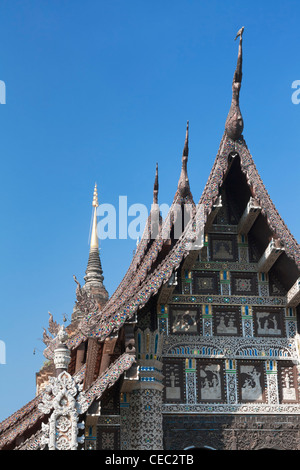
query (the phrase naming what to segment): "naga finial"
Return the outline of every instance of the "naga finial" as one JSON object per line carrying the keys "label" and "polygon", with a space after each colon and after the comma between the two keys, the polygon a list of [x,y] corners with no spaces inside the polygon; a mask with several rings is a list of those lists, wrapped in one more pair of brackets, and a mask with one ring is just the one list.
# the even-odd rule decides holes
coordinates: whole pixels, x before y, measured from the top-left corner
{"label": "naga finial", "polygon": [[238,37],[240,38],[239,45],[237,65],[234,75],[232,85],[232,100],[230,110],[228,114],[225,126],[225,130],[227,134],[231,139],[235,141],[239,139],[242,134],[244,126],[243,120],[240,109],[239,104],[239,96],[241,87],[242,79],[242,41],[243,37],[244,27],[242,27],[238,32],[235,41]]}

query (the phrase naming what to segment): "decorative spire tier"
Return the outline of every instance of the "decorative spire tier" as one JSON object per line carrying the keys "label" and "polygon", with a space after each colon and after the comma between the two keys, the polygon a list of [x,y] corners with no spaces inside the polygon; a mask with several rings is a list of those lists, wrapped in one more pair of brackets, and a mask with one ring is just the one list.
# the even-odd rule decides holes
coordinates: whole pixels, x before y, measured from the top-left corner
{"label": "decorative spire tier", "polygon": [[225,125],[225,131],[229,138],[234,141],[238,140],[241,136],[243,131],[244,125],[242,115],[240,110],[239,101],[239,96],[241,87],[242,79],[242,38],[244,30],[244,27],[242,27],[237,34],[235,41],[239,36],[239,45],[237,65],[234,75],[232,85],[232,100],[230,109],[227,118]]}

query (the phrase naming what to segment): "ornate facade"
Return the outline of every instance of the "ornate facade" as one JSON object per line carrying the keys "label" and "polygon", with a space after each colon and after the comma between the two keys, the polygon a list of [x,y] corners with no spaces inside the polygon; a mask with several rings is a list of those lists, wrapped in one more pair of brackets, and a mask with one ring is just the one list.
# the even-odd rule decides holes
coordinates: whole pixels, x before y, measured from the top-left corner
{"label": "ornate facade", "polygon": [[[61,329],[50,316],[49,329],[44,333],[45,355],[50,363],[37,374],[38,394],[30,403],[0,424],[0,449],[33,449],[172,450],[181,450],[193,447],[221,450],[300,449],[299,352],[300,253],[298,244],[284,223],[273,204],[260,177],[242,134],[244,126],[239,104],[239,96],[242,80],[243,28],[239,34],[238,60],[232,86],[232,101],[220,147],[200,201],[196,205],[190,190],[187,170],[189,130],[188,125],[183,152],[181,173],[171,209],[165,220],[160,217],[158,202],[158,173],[155,179],[153,205],[143,236],[137,247],[127,273],[110,299],[104,286],[96,232],[97,193],[94,194],[94,226],[84,287],[77,282],[77,299],[71,322],[66,328],[68,335],[61,344]],[[69,361],[61,366],[57,365],[67,350]],[[84,432],[77,424],[83,422]]]}

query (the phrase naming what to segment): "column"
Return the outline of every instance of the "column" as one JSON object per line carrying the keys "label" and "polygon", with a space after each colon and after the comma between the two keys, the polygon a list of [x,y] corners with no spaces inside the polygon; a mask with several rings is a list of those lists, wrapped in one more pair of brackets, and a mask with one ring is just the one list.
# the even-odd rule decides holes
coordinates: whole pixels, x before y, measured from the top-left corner
{"label": "column", "polygon": [[162,405],[163,401],[162,366],[161,358],[162,344],[162,336],[158,330],[151,332],[148,328],[144,331],[138,330],[136,335],[137,361],[139,368],[139,381],[134,382],[130,396],[130,405],[126,424],[128,431],[130,428],[130,450],[163,450]]}

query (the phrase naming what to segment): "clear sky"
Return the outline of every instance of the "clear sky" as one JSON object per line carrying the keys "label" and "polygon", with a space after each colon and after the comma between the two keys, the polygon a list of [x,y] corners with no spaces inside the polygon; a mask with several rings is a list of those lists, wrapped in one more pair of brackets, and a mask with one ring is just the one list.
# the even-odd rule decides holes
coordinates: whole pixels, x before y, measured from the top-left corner
{"label": "clear sky", "polygon": [[[190,122],[190,151],[188,167],[191,187],[195,201],[199,200],[219,146],[231,100],[231,85],[237,57],[237,43],[234,38],[239,28],[245,25],[244,42],[243,80],[240,103],[245,125],[244,136],[262,178],[277,209],[295,237],[300,239],[299,192],[300,106],[292,103],[292,83],[300,78],[299,50],[300,46],[300,1],[186,0],[19,0],[0,0],[0,79],[6,84],[6,104],[0,106],[0,130],[1,278],[0,340],[6,344],[6,364],[0,364],[0,422],[35,396],[35,374],[43,364],[43,327],[48,327],[48,310],[59,323],[65,313],[70,319],[75,299],[74,273],[82,283],[88,257],[93,186],[97,181],[100,202],[118,206],[119,196],[127,196],[129,205],[136,203],[151,205],[156,161],[159,165],[159,202],[170,204],[176,191],[180,171],[186,121]],[[101,253],[106,287],[111,295],[125,273],[131,259],[135,240],[102,240]]]}

